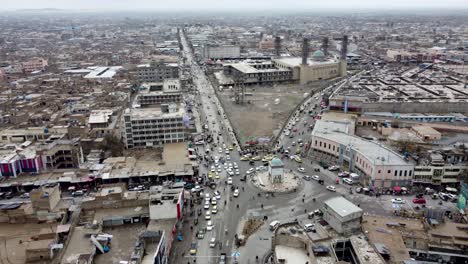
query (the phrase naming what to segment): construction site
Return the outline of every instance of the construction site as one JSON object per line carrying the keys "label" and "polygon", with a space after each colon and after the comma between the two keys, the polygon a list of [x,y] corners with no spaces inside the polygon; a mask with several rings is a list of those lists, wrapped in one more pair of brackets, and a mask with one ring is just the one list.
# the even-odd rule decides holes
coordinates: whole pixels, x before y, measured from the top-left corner
{"label": "construction site", "polygon": [[301,57],[288,57],[280,56],[280,41],[276,39],[275,44],[276,56],[269,60],[247,60],[233,63],[229,62],[223,63],[223,71],[214,73],[211,79],[221,102],[233,126],[240,142],[244,145],[249,145],[259,143],[267,144],[279,133],[293,111],[305,98],[335,81],[346,75],[346,60],[347,36],[343,36],[341,52],[339,58],[328,53],[328,38],[324,38],[321,49],[317,50],[309,57],[311,51],[308,38],[304,38],[302,44],[302,52]]}

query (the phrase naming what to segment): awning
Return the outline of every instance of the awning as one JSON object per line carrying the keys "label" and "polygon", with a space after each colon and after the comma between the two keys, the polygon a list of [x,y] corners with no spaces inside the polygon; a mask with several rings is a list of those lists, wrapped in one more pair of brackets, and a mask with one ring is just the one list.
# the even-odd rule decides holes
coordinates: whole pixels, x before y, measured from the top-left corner
{"label": "awning", "polygon": [[70,226],[70,224],[65,224],[67,225],[58,225],[57,228],[56,233],[68,233],[70,229],[71,224]]}
{"label": "awning", "polygon": [[400,192],[401,191],[401,187],[399,186],[395,186],[394,188],[393,186],[393,190],[396,192]]}

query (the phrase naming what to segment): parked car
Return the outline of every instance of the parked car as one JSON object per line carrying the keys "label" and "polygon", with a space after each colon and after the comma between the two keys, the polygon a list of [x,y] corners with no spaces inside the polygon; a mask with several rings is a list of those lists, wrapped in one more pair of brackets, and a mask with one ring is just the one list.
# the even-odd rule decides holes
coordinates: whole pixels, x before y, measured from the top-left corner
{"label": "parked car", "polygon": [[316,175],[313,175],[312,178],[313,180],[318,181],[320,180],[320,176]]}
{"label": "parked car", "polygon": [[348,184],[351,185],[354,183],[353,180],[352,180],[348,178],[344,178],[343,181]]}
{"label": "parked car", "polygon": [[84,195],[84,191],[83,190],[79,190],[72,193],[72,195],[73,197],[82,196]]}
{"label": "parked car", "polygon": [[399,204],[404,204],[405,202],[406,201],[400,198],[395,198],[391,200],[392,203]]}
{"label": "parked car", "polygon": [[418,204],[426,204],[426,200],[423,198],[414,198],[413,201],[413,203]]}
{"label": "parked car", "polygon": [[306,232],[314,232],[316,231],[315,224],[309,223],[307,224],[305,224],[304,227],[303,227]]}
{"label": "parked car", "polygon": [[20,195],[20,198],[30,198],[30,194],[28,193],[24,193]]}
{"label": "parked car", "polygon": [[326,189],[333,192],[336,192],[336,187],[334,186],[330,186],[332,185],[328,186],[327,185]]}
{"label": "parked car", "polygon": [[297,170],[302,173],[306,172],[305,171],[305,168],[301,167],[300,166]]}
{"label": "parked car", "polygon": [[330,171],[335,171],[339,170],[339,166],[334,165],[330,167],[327,169]]}
{"label": "parked car", "polygon": [[304,180],[309,181],[313,178],[312,177],[308,175],[304,175],[303,178]]}

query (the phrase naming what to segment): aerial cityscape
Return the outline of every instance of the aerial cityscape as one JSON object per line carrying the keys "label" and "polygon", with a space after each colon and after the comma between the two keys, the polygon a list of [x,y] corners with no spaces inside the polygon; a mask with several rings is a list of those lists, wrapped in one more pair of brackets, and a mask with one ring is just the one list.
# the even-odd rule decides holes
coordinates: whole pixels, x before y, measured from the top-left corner
{"label": "aerial cityscape", "polygon": [[341,263],[358,264],[468,264],[468,2],[456,0],[362,1],[331,0],[327,2],[262,0],[229,2],[206,0],[195,1],[179,0],[166,3],[156,1],[22,0],[5,2],[0,8],[0,264],[50,263],[55,264],[325,264]]}

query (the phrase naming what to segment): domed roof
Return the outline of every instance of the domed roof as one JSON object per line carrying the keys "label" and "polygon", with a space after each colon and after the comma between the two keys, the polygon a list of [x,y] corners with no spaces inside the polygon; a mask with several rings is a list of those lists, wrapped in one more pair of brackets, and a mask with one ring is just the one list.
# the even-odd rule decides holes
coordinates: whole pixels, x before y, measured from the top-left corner
{"label": "domed roof", "polygon": [[325,58],[325,54],[320,50],[318,50],[314,52],[312,56],[313,59],[323,59]]}
{"label": "domed roof", "polygon": [[284,166],[283,162],[278,158],[273,158],[270,162],[270,166],[277,167]]}

